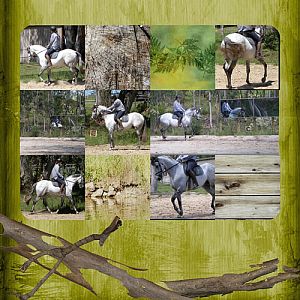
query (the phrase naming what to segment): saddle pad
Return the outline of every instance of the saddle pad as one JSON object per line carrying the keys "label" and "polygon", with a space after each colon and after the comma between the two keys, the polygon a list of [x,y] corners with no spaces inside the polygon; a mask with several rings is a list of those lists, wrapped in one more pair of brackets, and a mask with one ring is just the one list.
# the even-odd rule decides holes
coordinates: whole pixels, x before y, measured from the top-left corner
{"label": "saddle pad", "polygon": [[128,122],[129,120],[129,116],[127,115],[123,115],[125,116],[121,117],[121,121],[124,122]]}
{"label": "saddle pad", "polygon": [[53,186],[58,187],[59,187],[59,184],[55,181],[51,181]]}
{"label": "saddle pad", "polygon": [[50,55],[51,59],[56,59],[58,55],[59,51],[57,51],[55,52]]}
{"label": "saddle pad", "polygon": [[201,167],[199,166],[197,166],[193,168],[193,172],[194,172],[196,176],[199,176],[203,174],[203,171]]}

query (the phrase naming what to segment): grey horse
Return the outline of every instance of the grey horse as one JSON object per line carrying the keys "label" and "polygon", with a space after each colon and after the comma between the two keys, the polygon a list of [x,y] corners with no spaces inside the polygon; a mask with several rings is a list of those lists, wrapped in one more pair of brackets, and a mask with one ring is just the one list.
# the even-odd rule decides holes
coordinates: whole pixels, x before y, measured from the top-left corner
{"label": "grey horse", "polygon": [[[171,201],[175,210],[178,214],[179,218],[183,216],[182,202],[181,198],[181,194],[186,191],[189,190],[188,185],[188,176],[185,174],[183,164],[174,159],[167,156],[159,156],[151,158],[151,164],[155,169],[155,173],[159,180],[161,180],[165,172],[169,175],[170,179],[170,184],[174,191],[174,193],[171,198]],[[198,183],[200,188],[201,186],[212,196],[211,207],[213,210],[213,214],[215,214],[215,166],[209,163],[205,163],[198,166],[202,169],[201,174],[197,178]],[[178,208],[175,202],[176,198],[178,203]]]}

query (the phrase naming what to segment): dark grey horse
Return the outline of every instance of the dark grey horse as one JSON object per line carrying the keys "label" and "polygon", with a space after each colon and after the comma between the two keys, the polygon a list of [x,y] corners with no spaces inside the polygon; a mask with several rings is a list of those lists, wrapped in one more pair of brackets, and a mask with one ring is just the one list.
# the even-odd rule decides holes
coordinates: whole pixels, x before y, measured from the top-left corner
{"label": "dark grey horse", "polygon": [[[158,180],[162,180],[163,173],[168,173],[170,180],[171,187],[173,188],[174,192],[171,198],[172,203],[175,210],[178,213],[179,217],[183,217],[183,211],[182,207],[181,194],[189,189],[188,184],[189,177],[185,174],[183,164],[174,159],[167,156],[159,156],[159,157],[151,159],[151,163],[155,169]],[[215,212],[215,166],[209,163],[203,163],[205,164],[198,165],[202,170],[201,174],[197,178],[199,186],[201,186],[212,196],[211,207],[213,210],[213,215]],[[175,202],[176,198],[178,203],[178,208]]]}

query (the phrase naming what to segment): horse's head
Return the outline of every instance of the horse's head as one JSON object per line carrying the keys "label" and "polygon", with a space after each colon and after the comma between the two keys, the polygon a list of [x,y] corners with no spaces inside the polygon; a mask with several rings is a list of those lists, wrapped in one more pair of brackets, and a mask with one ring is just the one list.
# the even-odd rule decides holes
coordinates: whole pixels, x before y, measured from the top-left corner
{"label": "horse's head", "polygon": [[30,45],[28,48],[27,46],[27,50],[28,58],[29,62],[33,60],[34,56],[36,56],[36,55],[32,50]]}
{"label": "horse's head", "polygon": [[102,118],[105,113],[107,110],[108,109],[104,106],[98,105],[94,105],[91,117],[91,119],[97,120],[98,118]]}
{"label": "horse's head", "polygon": [[201,117],[201,108],[198,109],[194,107],[192,109],[191,107],[192,116],[195,117],[198,121]]}
{"label": "horse's head", "polygon": [[152,165],[154,169],[155,175],[159,181],[161,181],[163,177],[164,171],[165,173],[165,169],[164,167],[162,163],[161,165],[161,163],[157,157],[151,157],[151,165]]}

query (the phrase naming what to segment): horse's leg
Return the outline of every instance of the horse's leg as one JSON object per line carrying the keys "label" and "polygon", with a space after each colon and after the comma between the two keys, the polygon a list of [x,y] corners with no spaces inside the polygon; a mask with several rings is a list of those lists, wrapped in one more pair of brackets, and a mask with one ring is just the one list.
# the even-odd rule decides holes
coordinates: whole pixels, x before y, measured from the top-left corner
{"label": "horse's leg", "polygon": [[51,83],[51,70],[49,67],[48,72],[48,85],[52,84]]}
{"label": "horse's leg", "polygon": [[137,149],[140,149],[142,140],[142,130],[140,129],[136,129],[137,137],[138,135],[138,140]]}
{"label": "horse's leg", "polygon": [[176,205],[175,201],[177,198],[177,192],[175,192],[171,198],[171,201],[173,205],[174,210],[180,215],[180,211]]}
{"label": "horse's leg", "polygon": [[72,197],[68,197],[69,200],[71,204],[72,205],[75,212],[77,215],[79,213],[76,208],[73,200]]}
{"label": "horse's leg", "polygon": [[164,135],[164,130],[162,127],[160,130],[162,137],[163,140],[167,139],[166,138],[165,133]]}
{"label": "horse's leg", "polygon": [[33,204],[30,212],[34,213],[35,212],[34,209],[35,211],[35,206],[39,199],[39,196],[35,196],[37,197],[33,200]]}
{"label": "horse's leg", "polygon": [[44,66],[43,68],[42,66],[38,75],[41,81],[44,82],[44,80],[41,76],[43,73],[48,67],[49,66]]}
{"label": "horse's leg", "polygon": [[250,84],[249,76],[250,72],[250,61],[248,60],[246,60],[246,74],[247,72],[246,83],[249,84]]}
{"label": "horse's leg", "polygon": [[187,140],[186,137],[187,136],[186,127],[184,130],[185,138],[185,142]]}
{"label": "horse's leg", "polygon": [[43,203],[46,208],[51,215],[52,213],[52,212],[48,206],[48,205],[47,201],[45,197],[41,198],[43,199]]}
{"label": "horse's leg", "polygon": [[112,131],[110,132],[109,133],[110,146],[110,150],[114,150],[113,149],[115,146],[113,138],[113,131]]}
{"label": "horse's leg", "polygon": [[261,57],[258,57],[258,61],[262,64],[263,64],[264,68],[264,75],[262,79],[261,80],[263,84],[266,80],[267,76],[267,66],[266,62],[265,62],[263,57],[259,56]]}
{"label": "horse's leg", "polygon": [[194,136],[194,131],[191,125],[191,132],[192,132],[190,136],[188,137],[191,138]]}
{"label": "horse's leg", "polygon": [[[232,60],[232,62],[231,60],[229,64],[227,61],[224,63],[223,68],[226,74],[228,83],[227,87],[228,89],[232,89],[231,80],[232,72],[236,65],[237,61],[238,60]],[[226,67],[226,63],[228,67],[227,69]]]}
{"label": "horse's leg", "polygon": [[77,80],[79,72],[79,71],[76,67],[72,66],[71,68],[70,66],[70,69],[73,75],[72,82],[72,84],[76,85],[77,84]]}
{"label": "horse's leg", "polygon": [[177,192],[177,197],[179,209],[179,216],[182,217],[183,215],[182,203],[181,198],[181,194]]}
{"label": "horse's leg", "polygon": [[206,181],[204,185],[202,187],[212,196],[211,207],[213,210],[212,214],[214,215],[215,213],[215,189],[213,185],[212,187],[208,181]]}

